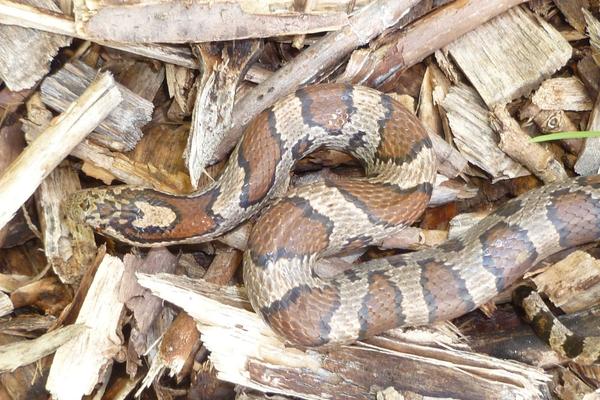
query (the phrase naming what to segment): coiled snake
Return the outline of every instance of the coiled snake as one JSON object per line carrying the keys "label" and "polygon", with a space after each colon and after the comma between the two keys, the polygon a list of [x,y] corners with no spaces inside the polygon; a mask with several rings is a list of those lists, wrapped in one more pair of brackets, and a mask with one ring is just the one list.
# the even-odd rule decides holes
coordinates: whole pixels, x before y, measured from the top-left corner
{"label": "coiled snake", "polygon": [[311,346],[351,342],[400,326],[415,326],[453,318],[469,312],[499,293],[540,260],[564,248],[600,238],[600,177],[579,178],[545,186],[509,202],[461,236],[434,249],[367,262],[330,279],[323,279],[313,273],[312,266],[321,258],[344,250],[368,246],[414,222],[428,205],[436,170],[435,159],[430,140],[419,120],[389,96],[369,88],[336,84],[325,84],[298,90],[262,113],[249,124],[219,180],[200,193],[187,196],[176,196],[142,188],[118,187],[82,191],[71,196],[66,207],[68,214],[89,224],[102,233],[132,245],[148,247],[210,240],[231,229],[263,208],[268,201],[283,194],[288,185],[290,171],[295,161],[321,147],[345,150],[361,161],[366,173],[366,178],[329,179],[294,189],[273,203],[256,221],[244,257],[244,280],[253,307],[276,332],[298,345]]}

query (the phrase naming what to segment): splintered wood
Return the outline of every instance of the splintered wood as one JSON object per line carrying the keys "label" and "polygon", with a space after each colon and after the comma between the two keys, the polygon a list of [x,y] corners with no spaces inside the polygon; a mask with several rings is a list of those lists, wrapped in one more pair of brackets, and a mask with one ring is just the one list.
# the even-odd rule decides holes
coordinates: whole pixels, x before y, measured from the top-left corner
{"label": "splintered wood", "polygon": [[454,143],[468,161],[489,173],[495,180],[511,178],[530,174],[525,168],[506,155],[498,146],[496,135],[489,122],[489,113],[478,94],[471,88],[463,84],[451,87],[449,92],[441,104],[445,111],[448,122],[454,136]]}
{"label": "splintered wood", "polygon": [[[323,9],[313,9],[311,13],[292,12],[294,1],[249,1],[233,2],[229,0],[196,1],[192,3],[164,1],[137,1],[127,2],[106,0],[100,1],[79,2],[75,12],[78,30],[89,37],[106,40],[125,42],[165,42],[176,43],[218,41],[301,34],[337,30],[347,24],[348,2],[333,2],[335,9],[325,6],[327,13],[314,13]],[[366,1],[357,1],[358,5],[365,5]],[[112,29],[119,25],[122,29]]]}
{"label": "splintered wood", "polygon": [[[13,91],[31,88],[48,73],[51,61],[57,53],[60,47],[67,46],[71,43],[71,38],[65,36],[43,32],[36,30],[7,25],[0,25],[0,79]],[[25,3],[53,11],[60,12],[60,10],[52,0],[29,0]]]}
{"label": "splintered wood", "polygon": [[[117,331],[124,305],[119,298],[119,290],[125,267],[120,259],[106,255],[99,267],[75,322],[89,328],[74,339],[60,347],[55,354],[46,385],[47,390],[55,397],[61,399],[79,399],[92,392],[97,383],[105,380],[110,372],[114,356],[120,351],[121,337]],[[64,381],[64,377],[70,377],[68,386]]]}
{"label": "splintered wood", "polygon": [[[468,389],[473,398],[494,398],[495,394],[502,393],[501,397],[536,399],[541,395],[540,388],[548,378],[537,370],[523,365],[508,363],[473,353],[444,350],[398,343],[391,339],[376,340],[377,346],[365,344],[333,349],[325,354],[309,350],[305,351],[286,346],[255,314],[248,311],[249,305],[243,290],[195,283],[191,280],[167,275],[156,276],[140,275],[140,283],[162,298],[180,306],[196,319],[205,344],[212,353],[211,359],[219,372],[219,378],[263,391],[286,394],[306,399],[320,399],[324,397],[367,399],[376,395],[376,388],[394,387],[398,390],[419,391],[425,390],[435,396],[458,397]],[[424,382],[422,378],[429,375],[445,376],[441,379]],[[378,374],[381,367],[391,373]]]}
{"label": "splintered wood", "polygon": [[463,36],[448,46],[446,50],[456,62],[485,102],[490,107],[499,104],[505,104],[518,97],[527,94],[538,86],[540,82],[566,64],[572,53],[572,46],[551,26],[547,22],[521,7],[516,7]]}
{"label": "splintered wood", "polygon": [[[153,108],[152,103],[142,98],[125,87],[118,85],[124,100],[105,118],[95,130],[100,134],[92,134],[90,137],[112,149],[124,151],[133,149],[142,136],[141,127],[150,121]],[[72,101],[78,97],[99,73],[82,62],[76,61],[67,64],[56,73],[45,79],[41,86],[42,101],[51,108],[60,112],[65,111]]]}
{"label": "splintered wood", "polygon": [[0,203],[4,205],[0,215],[0,229],[4,226],[12,217],[17,210],[35,190],[38,185],[69,153],[80,141],[99,125],[102,120],[121,102],[122,98],[121,94],[110,74],[105,73],[98,78],[61,116],[53,120],[45,130],[9,167],[0,178]]}

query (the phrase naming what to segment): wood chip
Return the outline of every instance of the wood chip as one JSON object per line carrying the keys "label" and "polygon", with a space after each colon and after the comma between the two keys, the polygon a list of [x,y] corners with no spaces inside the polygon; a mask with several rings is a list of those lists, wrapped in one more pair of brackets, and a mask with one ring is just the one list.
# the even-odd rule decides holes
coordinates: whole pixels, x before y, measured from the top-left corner
{"label": "wood chip", "polygon": [[490,174],[494,181],[528,175],[528,171],[509,157],[498,147],[496,134],[489,123],[489,112],[476,92],[468,86],[462,84],[451,88],[441,105],[444,109],[454,138],[454,143],[467,160]]}
{"label": "wood chip", "polygon": [[[124,304],[119,299],[119,289],[124,270],[123,262],[118,258],[106,255],[100,265],[85,298],[78,316],[76,322],[89,328],[77,338],[59,348],[55,355],[45,388],[56,398],[63,399],[79,399],[83,396],[91,393],[98,382],[103,380],[106,372],[112,364],[112,358],[120,350],[121,340],[117,333]],[[69,378],[69,385],[65,384],[65,377]]]}
{"label": "wood chip", "polygon": [[563,259],[532,278],[539,290],[548,296],[552,303],[567,313],[571,313],[583,310],[597,303],[600,296],[600,261],[584,251],[575,251]]}
{"label": "wood chip", "polygon": [[498,104],[505,104],[535,89],[542,81],[567,63],[572,53],[572,47],[553,26],[522,7],[515,7],[463,36],[445,48],[456,62],[489,107]]}
{"label": "wood chip", "polygon": [[[344,12],[310,13],[292,12],[288,9],[277,9],[277,3],[259,2],[233,2],[226,0],[217,0],[186,3],[166,1],[135,1],[127,2],[104,0],[104,1],[76,3],[75,12],[78,32],[83,35],[97,40],[133,43],[178,43],[223,41],[320,32],[340,29],[348,23],[348,15]],[[293,1],[287,1],[288,5],[293,5]]]}
{"label": "wood chip", "polygon": [[[598,174],[600,171],[600,138],[587,138],[583,148],[575,164],[574,169],[577,174],[586,176]],[[587,130],[594,131],[600,130],[600,95],[599,95],[590,114],[587,127]]]}
{"label": "wood chip", "polygon": [[[50,63],[60,48],[71,44],[71,38],[65,36],[43,32],[37,30],[7,25],[0,25],[0,77],[11,90],[16,91],[31,88],[46,75],[50,67]],[[60,13],[60,10],[52,0],[24,0],[27,4]]]}
{"label": "wood chip", "polygon": [[534,94],[531,99],[533,103],[543,110],[587,111],[592,110],[593,102],[588,95],[585,87],[581,81],[575,77],[568,77],[566,78],[554,78],[545,80],[540,87]]}
{"label": "wood chip", "polygon": [[68,326],[45,334],[33,340],[21,341],[2,346],[0,346],[0,372],[14,371],[16,368],[30,364],[53,352],[62,345],[78,338],[88,329],[82,324]]}
{"label": "wood chip", "polygon": [[589,10],[590,5],[588,0],[553,0],[557,7],[565,17],[568,23],[576,29],[579,33],[586,34],[585,30],[586,26],[585,18],[582,9]]}
{"label": "wood chip", "polygon": [[[101,123],[89,137],[114,150],[125,151],[133,149],[142,136],[141,128],[150,121],[154,107],[152,103],[119,84],[118,84],[123,100]],[[98,75],[98,71],[77,60],[66,65],[54,74],[45,79],[41,86],[42,101],[51,108],[60,112],[65,111],[72,101],[76,99],[94,79]]]}
{"label": "wood chip", "polygon": [[530,136],[522,130],[517,121],[512,118],[504,106],[495,106],[492,123],[500,138],[499,148],[514,160],[518,161],[532,172],[536,176],[546,183],[565,180],[568,176],[561,162],[555,158],[554,154],[541,144],[530,142]]}
{"label": "wood chip", "polygon": [[192,122],[185,154],[186,162],[189,172],[192,185],[195,189],[206,164],[206,160],[211,158],[232,122],[232,115],[237,86],[245,75],[250,63],[257,58],[262,47],[260,41],[254,40],[242,40],[225,43],[212,43],[198,45],[198,51],[201,55],[203,72],[197,83],[197,95],[192,114]]}

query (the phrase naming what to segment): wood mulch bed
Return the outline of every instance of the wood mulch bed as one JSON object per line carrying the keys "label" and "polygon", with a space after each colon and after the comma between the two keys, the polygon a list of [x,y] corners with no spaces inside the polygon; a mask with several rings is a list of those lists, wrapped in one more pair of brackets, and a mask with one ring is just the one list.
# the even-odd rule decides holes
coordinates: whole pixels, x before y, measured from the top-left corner
{"label": "wood mulch bed", "polygon": [[[281,97],[309,83],[338,82],[366,85],[391,94],[414,112],[428,129],[438,160],[438,175],[431,204],[418,223],[361,254],[362,259],[435,246],[467,229],[507,200],[536,187],[571,176],[597,174],[600,169],[600,138],[562,140],[541,144],[528,140],[543,133],[600,129],[600,3],[596,0],[279,0],[103,1],[0,0],[0,399],[280,399],[292,398],[315,399],[600,399],[600,366],[576,366],[552,352],[517,316],[510,303],[510,289],[476,311],[449,322],[421,328],[396,329],[361,343],[320,352],[285,346],[250,309],[241,278],[242,257],[252,220],[210,243],[139,250],[101,236],[65,218],[60,201],[81,188],[121,184],[141,185],[173,193],[196,192],[217,177],[246,124]],[[550,301],[566,326],[583,335],[600,334],[600,250],[592,243],[549,258],[526,276]],[[346,154],[323,149],[297,164],[292,186],[333,173],[355,173],[358,164]],[[334,258],[317,273],[334,274],[339,263]]]}

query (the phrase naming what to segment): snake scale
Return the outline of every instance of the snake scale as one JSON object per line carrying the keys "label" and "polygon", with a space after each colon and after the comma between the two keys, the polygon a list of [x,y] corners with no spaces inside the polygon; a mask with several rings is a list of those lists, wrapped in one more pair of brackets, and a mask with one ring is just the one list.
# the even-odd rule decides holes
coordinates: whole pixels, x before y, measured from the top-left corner
{"label": "snake scale", "polygon": [[[541,187],[508,202],[458,238],[448,241],[437,248],[369,261],[326,280],[316,275],[311,267],[323,257],[375,243],[414,222],[428,205],[436,172],[435,158],[430,139],[420,121],[390,96],[365,87],[326,83],[299,89],[259,115],[246,128],[220,178],[201,192],[183,197],[129,186],[90,189],[74,193],[65,206],[69,216],[89,224],[101,233],[133,245],[145,247],[208,241],[228,231],[272,202],[255,221],[244,257],[244,279],[252,306],[273,330],[298,346],[319,346],[352,342],[399,326],[417,326],[461,316],[494,297],[539,261],[556,251],[600,238],[600,177],[582,177]],[[347,151],[362,163],[367,177],[327,179],[286,191],[295,161],[322,147]]]}

